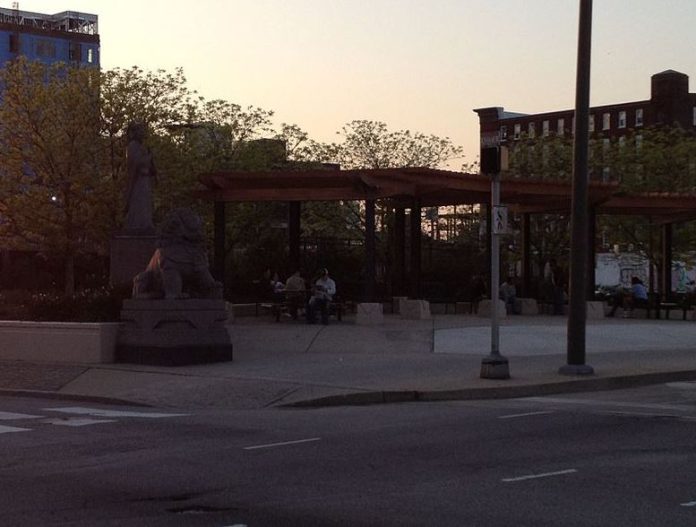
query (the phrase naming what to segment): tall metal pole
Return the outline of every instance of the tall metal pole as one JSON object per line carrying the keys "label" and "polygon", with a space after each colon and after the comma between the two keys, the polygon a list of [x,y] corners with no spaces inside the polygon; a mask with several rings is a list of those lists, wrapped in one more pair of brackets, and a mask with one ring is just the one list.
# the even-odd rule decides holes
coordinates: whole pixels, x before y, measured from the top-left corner
{"label": "tall metal pole", "polygon": [[567,330],[567,364],[559,368],[559,373],[567,375],[586,375],[595,373],[593,368],[585,363],[586,327],[586,308],[588,249],[588,143],[591,46],[592,0],[580,0],[577,67],[573,179],[571,229],[570,280],[569,314]]}
{"label": "tall metal pole", "polygon": [[[491,228],[491,281],[490,285],[491,297],[490,301],[491,309],[491,354],[482,359],[480,377],[492,379],[506,379],[510,377],[508,360],[500,354],[499,341],[499,315],[498,311],[499,301],[500,255],[500,234],[496,228]],[[491,174],[491,213],[488,218],[491,225],[496,221],[495,215],[500,204],[500,176],[497,170]]]}

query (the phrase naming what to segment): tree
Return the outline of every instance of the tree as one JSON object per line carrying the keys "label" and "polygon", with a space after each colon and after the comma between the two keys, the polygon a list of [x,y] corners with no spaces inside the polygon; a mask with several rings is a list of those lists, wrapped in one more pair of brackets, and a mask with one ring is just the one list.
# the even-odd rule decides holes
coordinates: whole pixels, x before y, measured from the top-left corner
{"label": "tree", "polygon": [[104,146],[100,140],[99,99],[99,71],[92,69],[77,69],[64,64],[45,65],[19,58],[0,70],[0,83],[4,87],[0,109],[0,157],[2,161],[0,183],[1,234],[9,246],[47,252],[62,257],[64,263],[66,295],[74,292],[74,263],[76,255],[86,250],[105,249],[104,243],[115,225],[106,205],[115,200],[115,184],[105,175],[106,162]]}
{"label": "tree", "polygon": [[364,120],[356,120],[348,123],[337,133],[343,137],[343,142],[335,145],[337,160],[345,168],[369,168],[373,169],[403,167],[425,167],[434,168],[447,166],[449,162],[461,156],[462,148],[453,144],[450,139],[406,130],[390,131],[384,122]]}
{"label": "tree", "polygon": [[[596,133],[590,140],[589,178],[596,180],[618,182],[623,190],[630,192],[692,192],[696,184],[696,135],[677,126],[668,126],[631,130],[622,138],[609,140]],[[572,172],[572,137],[551,135],[543,138],[531,139],[524,137],[512,145],[510,169],[503,177],[535,177],[543,179],[570,180]],[[610,234],[607,243],[633,247],[633,251],[644,255],[652,262],[660,262],[659,244],[655,243],[655,229],[648,218],[606,216],[598,219],[598,231]],[[547,248],[551,244],[558,253],[568,242],[567,217],[557,216],[555,230],[551,221],[536,222],[538,226],[544,226],[532,236]],[[682,241],[696,239],[696,230],[692,224],[679,228],[679,235]],[[691,243],[675,243],[675,257],[683,259],[688,259]],[[538,246],[538,255],[543,253]]]}

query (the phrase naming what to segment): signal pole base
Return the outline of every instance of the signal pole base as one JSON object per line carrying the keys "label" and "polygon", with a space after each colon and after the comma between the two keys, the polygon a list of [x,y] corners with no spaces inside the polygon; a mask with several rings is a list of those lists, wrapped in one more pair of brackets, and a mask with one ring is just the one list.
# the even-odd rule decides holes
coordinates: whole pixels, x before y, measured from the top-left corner
{"label": "signal pole base", "polygon": [[495,356],[489,356],[482,359],[481,366],[480,378],[485,379],[509,379],[510,377],[508,360],[504,357],[499,355]]}

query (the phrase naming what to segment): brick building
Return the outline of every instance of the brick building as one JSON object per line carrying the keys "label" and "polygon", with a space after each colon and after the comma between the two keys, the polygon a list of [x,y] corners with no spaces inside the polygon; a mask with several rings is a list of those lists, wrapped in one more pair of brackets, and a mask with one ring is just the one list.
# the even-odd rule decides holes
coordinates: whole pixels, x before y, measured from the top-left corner
{"label": "brick building", "polygon": [[[650,99],[594,107],[590,109],[589,131],[598,139],[608,139],[623,136],[632,130],[636,131],[644,127],[679,124],[684,130],[696,130],[696,93],[689,93],[689,79],[687,75],[671,70],[652,75]],[[524,137],[531,139],[555,134],[562,135],[572,134],[574,129],[574,110],[566,110],[534,114],[526,114],[505,111],[503,107],[488,107],[474,110],[479,114],[481,143],[482,147],[495,145],[499,141],[514,147],[514,142]]]}

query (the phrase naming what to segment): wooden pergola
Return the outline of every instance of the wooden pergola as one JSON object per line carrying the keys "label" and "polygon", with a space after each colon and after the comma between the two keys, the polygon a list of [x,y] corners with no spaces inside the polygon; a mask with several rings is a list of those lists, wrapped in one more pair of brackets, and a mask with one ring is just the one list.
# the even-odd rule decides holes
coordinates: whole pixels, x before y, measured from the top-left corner
{"label": "wooden pergola", "polygon": [[[307,201],[363,201],[365,205],[365,286],[363,300],[371,300],[375,290],[375,200],[387,200],[395,211],[395,280],[404,290],[406,209],[410,209],[410,279],[407,292],[413,298],[420,298],[421,228],[421,207],[490,204],[492,184],[487,176],[427,168],[402,168],[345,170],[325,169],[282,169],[254,172],[230,171],[201,174],[199,178],[204,188],[196,193],[198,197],[215,203],[214,247],[214,271],[219,280],[224,278],[225,232],[225,202],[250,202],[281,201],[289,203],[288,238],[290,264],[300,265],[300,219],[301,203]],[[662,226],[662,291],[671,291],[672,223],[696,219],[696,194],[656,193],[629,194],[620,190],[618,184],[591,181],[589,186],[590,240],[594,242],[596,214],[649,216],[652,222]],[[522,281],[524,293],[529,291],[530,277],[530,214],[569,213],[571,208],[571,184],[567,182],[517,178],[501,180],[501,201],[522,218]],[[590,271],[594,271],[594,243],[589,243],[592,249]],[[591,275],[589,283],[593,289],[595,279]]]}

